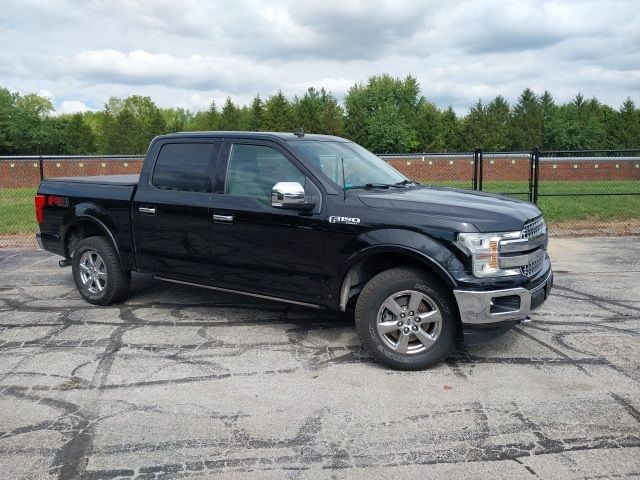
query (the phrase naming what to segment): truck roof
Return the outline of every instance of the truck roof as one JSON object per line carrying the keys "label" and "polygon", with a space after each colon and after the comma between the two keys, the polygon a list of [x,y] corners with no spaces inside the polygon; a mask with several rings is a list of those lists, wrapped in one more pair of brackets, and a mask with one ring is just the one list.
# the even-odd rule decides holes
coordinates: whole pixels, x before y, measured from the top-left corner
{"label": "truck roof", "polygon": [[301,138],[298,134],[290,132],[263,132],[241,131],[197,131],[193,132],[178,132],[170,134],[158,136],[155,140],[162,139],[167,139],[191,137],[200,138],[246,138],[261,139],[278,140],[287,142],[292,140],[299,141],[312,140],[319,141],[350,142],[350,140],[336,136],[316,134],[311,134],[305,133]]}

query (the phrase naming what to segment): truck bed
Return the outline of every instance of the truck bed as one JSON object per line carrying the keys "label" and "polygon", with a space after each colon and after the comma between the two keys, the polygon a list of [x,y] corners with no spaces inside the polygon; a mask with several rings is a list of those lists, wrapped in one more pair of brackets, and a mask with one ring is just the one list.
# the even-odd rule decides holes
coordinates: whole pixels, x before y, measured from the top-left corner
{"label": "truck bed", "polygon": [[90,176],[66,177],[48,177],[44,180],[48,182],[83,183],[100,184],[127,186],[137,186],[139,179],[139,174],[131,174],[129,175],[112,175]]}

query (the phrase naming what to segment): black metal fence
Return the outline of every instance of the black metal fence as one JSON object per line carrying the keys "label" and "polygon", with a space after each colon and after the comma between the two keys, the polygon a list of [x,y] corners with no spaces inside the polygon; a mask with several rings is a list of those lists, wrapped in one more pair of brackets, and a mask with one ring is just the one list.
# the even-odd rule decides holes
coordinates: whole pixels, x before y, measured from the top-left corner
{"label": "black metal fence", "polygon": [[[640,150],[563,151],[487,152],[477,149],[472,152],[404,154],[379,155],[386,161],[413,179],[425,183],[507,195],[539,204],[544,213],[552,234],[567,235],[616,235],[627,234],[640,235]],[[0,247],[35,247],[34,234],[37,229],[34,212],[33,199],[41,178],[53,176],[72,176],[138,173],[142,164],[142,157],[102,156],[59,156],[55,157],[0,157]]]}
{"label": "black metal fence", "polygon": [[487,152],[477,149],[473,152],[449,153],[391,154],[380,156],[411,178],[424,183],[449,186],[506,195],[535,203],[543,210],[552,234],[561,235],[640,235],[640,149],[610,150],[541,151],[537,149],[527,152]]}

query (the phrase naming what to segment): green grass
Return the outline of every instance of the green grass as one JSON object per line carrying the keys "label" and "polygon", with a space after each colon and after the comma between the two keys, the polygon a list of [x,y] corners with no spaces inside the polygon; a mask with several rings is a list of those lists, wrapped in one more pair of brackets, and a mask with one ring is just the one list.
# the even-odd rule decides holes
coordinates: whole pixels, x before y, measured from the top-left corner
{"label": "green grass", "polygon": [[[541,182],[539,204],[549,222],[569,220],[592,220],[596,221],[640,219],[640,195],[556,197],[545,197],[544,193],[614,193],[631,192],[640,193],[640,181],[629,180],[625,181]],[[36,188],[23,188],[19,189],[0,189],[0,234],[8,234],[37,231],[37,224],[35,218],[33,198],[36,192]],[[516,181],[485,181],[482,186],[484,191],[498,193],[528,192],[528,182]],[[446,182],[429,182],[429,184],[462,188],[470,188],[470,181],[450,181]],[[528,195],[513,195],[517,198],[528,199]]]}
{"label": "green grass", "polygon": [[27,232],[35,232],[37,229],[37,224],[35,216],[34,198],[37,188],[19,188],[17,189],[0,189],[0,234],[9,234]]}
{"label": "green grass", "polygon": [[[636,219],[640,218],[640,181],[633,180],[613,181],[545,181],[540,183],[538,204],[545,214],[546,220],[550,222],[568,220],[592,220],[596,221]],[[483,191],[493,193],[505,193],[520,199],[528,200],[528,194],[516,194],[516,192],[528,192],[528,181],[483,181]],[[443,182],[424,182],[427,184],[471,189],[471,181],[445,181]],[[571,196],[543,196],[552,193],[572,194],[577,193],[629,193],[629,191],[638,195],[613,195],[601,196],[593,195]]]}

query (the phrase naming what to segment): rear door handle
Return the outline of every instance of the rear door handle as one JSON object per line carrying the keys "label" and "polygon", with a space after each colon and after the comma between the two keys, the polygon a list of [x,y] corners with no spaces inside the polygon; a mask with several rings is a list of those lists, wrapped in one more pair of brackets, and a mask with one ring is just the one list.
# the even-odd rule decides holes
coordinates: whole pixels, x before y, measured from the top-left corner
{"label": "rear door handle", "polygon": [[213,214],[213,219],[215,223],[232,223],[234,219],[234,215],[229,215]]}
{"label": "rear door handle", "polygon": [[155,207],[139,207],[138,212],[144,214],[150,214],[152,215],[156,213],[156,211]]}

